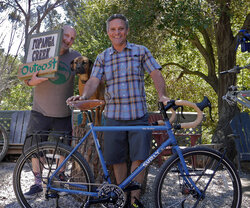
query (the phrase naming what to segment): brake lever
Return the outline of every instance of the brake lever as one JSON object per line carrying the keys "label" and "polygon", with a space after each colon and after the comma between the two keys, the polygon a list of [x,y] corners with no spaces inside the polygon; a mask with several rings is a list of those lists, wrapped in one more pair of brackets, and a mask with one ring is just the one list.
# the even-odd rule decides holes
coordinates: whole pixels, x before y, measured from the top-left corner
{"label": "brake lever", "polygon": [[214,123],[214,121],[212,117],[212,106],[210,100],[209,101],[208,97],[204,96],[204,98],[200,103],[196,103],[197,106],[202,112],[204,108],[209,107],[209,110],[210,118]]}
{"label": "brake lever", "polygon": [[162,114],[164,118],[164,120],[168,119],[167,112],[166,114],[165,108],[163,102],[159,102],[158,105],[159,110]]}
{"label": "brake lever", "polygon": [[185,118],[183,113],[184,107],[182,106],[175,105],[172,107],[174,110],[175,111],[179,108],[181,108],[181,115],[184,120]]}

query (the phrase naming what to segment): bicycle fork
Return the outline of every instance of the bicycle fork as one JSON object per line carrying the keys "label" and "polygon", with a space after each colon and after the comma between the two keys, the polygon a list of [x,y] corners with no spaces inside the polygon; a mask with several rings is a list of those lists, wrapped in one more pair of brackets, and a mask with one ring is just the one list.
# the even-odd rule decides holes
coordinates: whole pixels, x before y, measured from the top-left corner
{"label": "bicycle fork", "polygon": [[[173,152],[176,152],[178,155],[180,159],[180,161],[178,164],[178,169],[180,172],[180,176],[183,178],[185,187],[183,185],[182,189],[183,188],[182,192],[183,194],[187,194],[190,193],[190,190],[185,190],[188,189],[193,189],[192,192],[193,197],[197,198],[197,200],[193,207],[196,208],[199,203],[199,202],[205,198],[205,193],[215,175],[215,174],[219,168],[221,163],[224,158],[226,154],[226,148],[222,155],[220,159],[216,165],[215,163],[215,168],[208,181],[204,189],[204,190],[201,191],[196,185],[196,184],[199,180],[205,173],[207,169],[207,167],[205,167],[205,168],[196,181],[192,181],[194,180],[190,177],[190,174],[184,159],[183,155],[179,146],[173,146]],[[182,203],[183,208],[184,207],[184,203],[186,199],[184,199]]]}
{"label": "bicycle fork", "polygon": [[[215,168],[210,178],[209,179],[209,180],[203,191],[201,196],[200,196],[195,204],[195,208],[197,206],[199,201],[201,200],[199,199],[204,199],[205,197],[205,193],[207,189],[215,175],[215,174],[219,168],[221,163],[225,156],[227,151],[227,149],[225,149],[218,163],[217,163]],[[199,178],[198,178],[197,182],[198,181],[200,177],[204,174],[204,172],[206,169],[205,167],[205,169]]]}
{"label": "bicycle fork", "polygon": [[173,146],[173,152],[176,152],[178,155],[180,159],[180,163],[178,163],[178,168],[186,184],[190,187],[194,187],[195,191],[197,192],[200,197],[202,194],[198,187],[197,187],[195,183],[192,179],[192,178],[189,177],[190,173],[189,172],[186,164],[181,150],[179,146]]}

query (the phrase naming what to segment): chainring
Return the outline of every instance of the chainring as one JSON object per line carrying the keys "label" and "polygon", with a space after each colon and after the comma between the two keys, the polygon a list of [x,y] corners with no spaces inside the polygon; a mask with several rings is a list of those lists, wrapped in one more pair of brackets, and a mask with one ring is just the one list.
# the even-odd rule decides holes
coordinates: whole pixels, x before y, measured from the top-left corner
{"label": "chainring", "polygon": [[[125,194],[121,188],[113,184],[103,184],[99,189],[98,196],[101,197],[110,197],[111,202],[103,203],[102,206],[106,208],[120,208],[124,207],[126,200]],[[112,200],[113,198],[113,202]]]}

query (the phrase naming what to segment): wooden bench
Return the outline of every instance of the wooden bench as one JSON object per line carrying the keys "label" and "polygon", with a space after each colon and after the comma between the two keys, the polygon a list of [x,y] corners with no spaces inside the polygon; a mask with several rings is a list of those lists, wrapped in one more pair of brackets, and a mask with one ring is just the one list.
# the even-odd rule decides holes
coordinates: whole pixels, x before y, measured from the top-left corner
{"label": "wooden bench", "polygon": [[27,128],[30,116],[30,111],[18,111],[14,113],[13,112],[12,116],[10,128],[9,143],[9,149],[7,154],[21,154],[22,152],[23,145],[26,137]]}
{"label": "wooden bench", "polygon": [[[190,146],[194,146],[199,143],[201,143],[202,130],[202,126],[201,124],[196,127],[197,128],[183,129],[179,130],[175,132],[175,135],[178,142],[178,145],[183,147]],[[165,141],[168,139],[168,134],[164,131],[153,131],[152,134],[153,139],[152,142],[152,149],[153,151],[158,147]],[[164,160],[164,156],[168,156],[172,154],[172,152],[171,147],[167,147],[158,157],[158,163],[159,167],[163,162]],[[180,122],[189,122],[195,120],[197,114],[196,113],[188,112],[184,112],[184,115],[185,119],[181,118]],[[154,123],[155,121],[162,120],[162,115],[158,112],[153,112],[149,113],[149,123]],[[167,115],[170,117],[171,113]]]}
{"label": "wooden bench", "polygon": [[11,117],[14,112],[17,112],[15,111],[0,111],[0,122],[1,124],[5,129],[7,133],[7,134],[9,138],[10,127],[11,121]]}
{"label": "wooden bench", "polygon": [[30,111],[0,111],[0,121],[1,123],[5,128],[7,132],[9,140],[9,146],[7,154],[21,154],[26,135],[27,128],[29,120],[30,115]]}
{"label": "wooden bench", "polygon": [[237,161],[239,170],[241,173],[241,162],[246,161],[250,161],[250,120],[249,115],[247,112],[243,112],[243,113],[238,114],[234,117],[230,123],[230,126],[232,130],[233,134],[234,135],[229,135],[229,137],[232,136],[235,138],[235,142],[237,151]]}

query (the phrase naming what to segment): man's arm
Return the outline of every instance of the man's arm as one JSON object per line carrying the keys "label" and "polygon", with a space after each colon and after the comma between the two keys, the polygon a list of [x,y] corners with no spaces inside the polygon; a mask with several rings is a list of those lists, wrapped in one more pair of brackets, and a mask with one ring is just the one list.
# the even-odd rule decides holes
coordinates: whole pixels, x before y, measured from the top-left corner
{"label": "man's arm", "polygon": [[38,73],[39,72],[35,72],[32,76],[32,78],[27,80],[24,80],[25,84],[29,86],[36,86],[41,83],[47,80],[48,80],[48,78],[42,77],[37,77]]}
{"label": "man's arm", "polygon": [[159,101],[164,103],[165,104],[170,100],[167,96],[166,89],[165,81],[160,71],[159,70],[155,70],[151,72],[150,75],[154,83],[154,85],[158,93],[159,99]]}
{"label": "man's arm", "polygon": [[83,93],[80,98],[80,100],[86,100],[90,98],[95,92],[100,82],[100,80],[96,77],[90,77],[90,78],[85,85]]}
{"label": "man's arm", "polygon": [[68,98],[66,102],[68,103],[72,101],[81,100],[86,100],[90,98],[95,92],[100,82],[100,80],[96,77],[90,77],[90,78],[86,83],[84,87],[84,90],[82,95],[73,96],[69,98]]}

